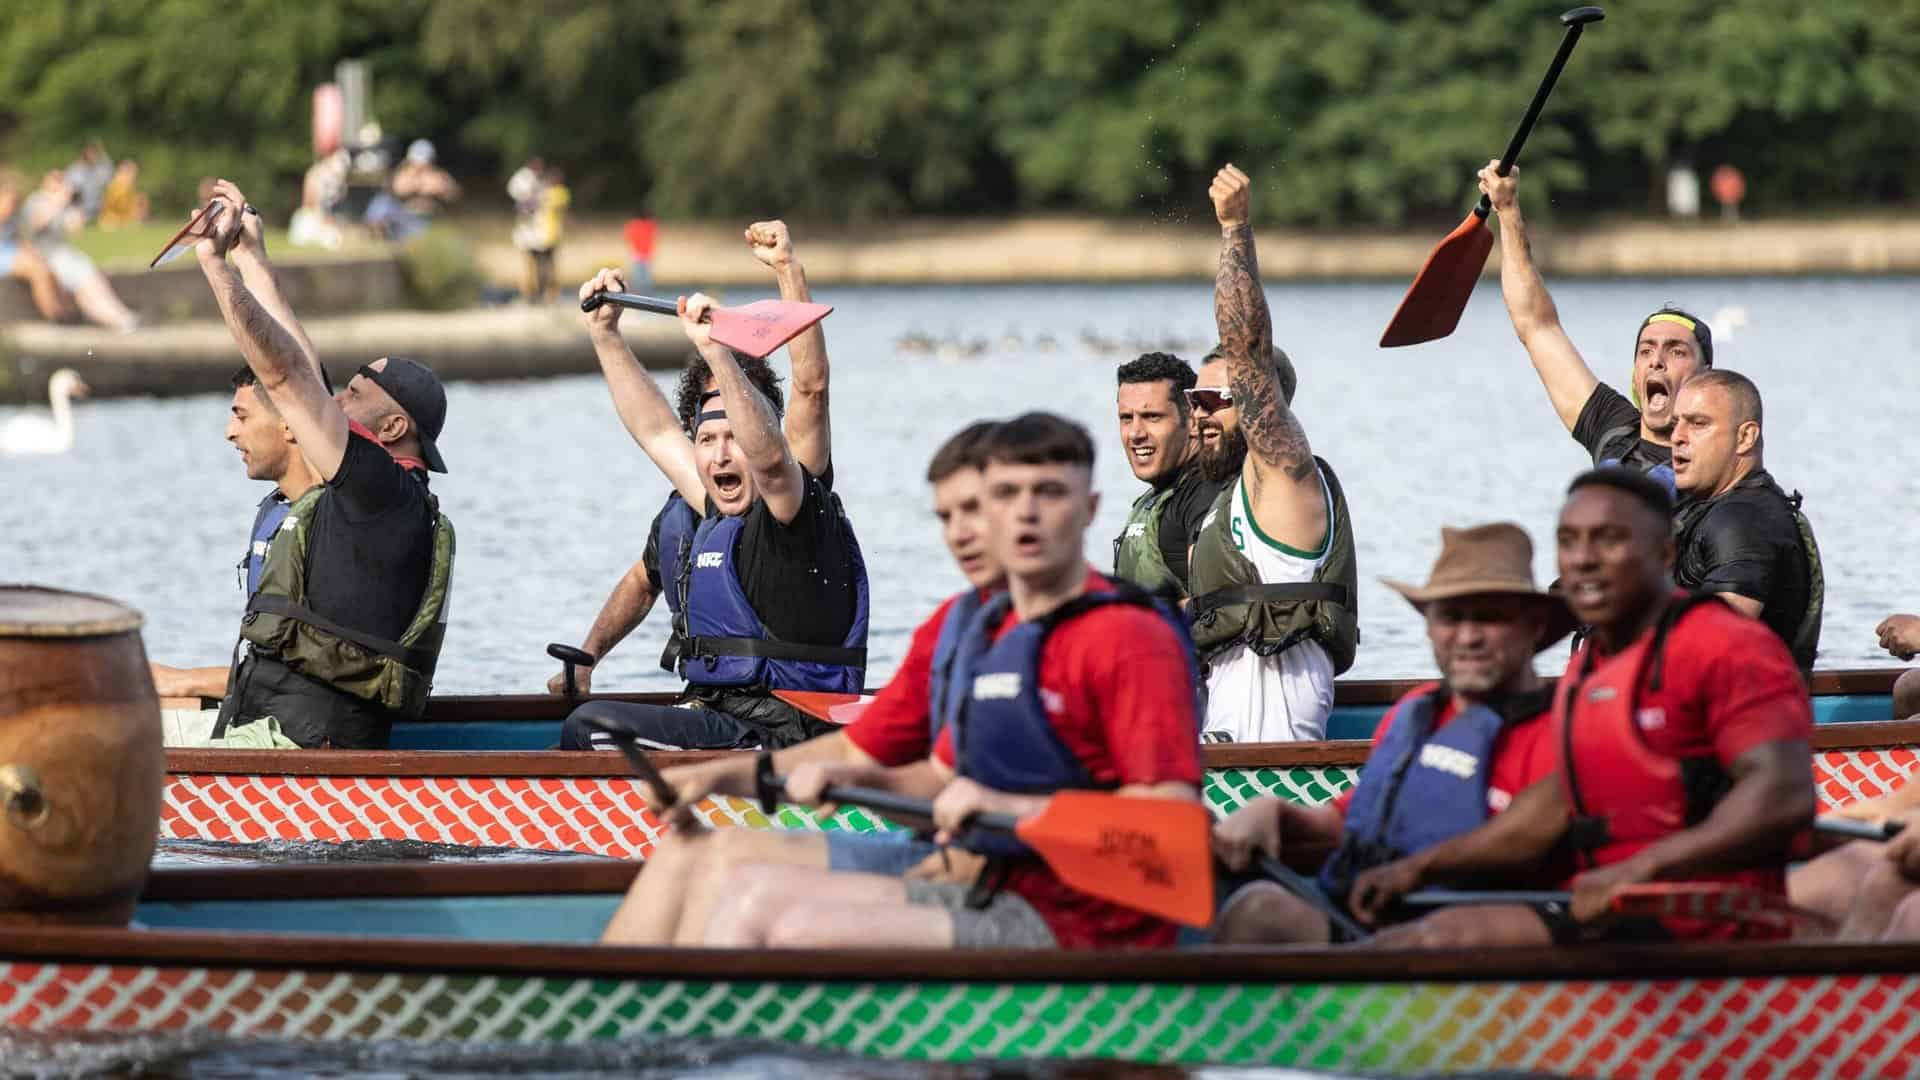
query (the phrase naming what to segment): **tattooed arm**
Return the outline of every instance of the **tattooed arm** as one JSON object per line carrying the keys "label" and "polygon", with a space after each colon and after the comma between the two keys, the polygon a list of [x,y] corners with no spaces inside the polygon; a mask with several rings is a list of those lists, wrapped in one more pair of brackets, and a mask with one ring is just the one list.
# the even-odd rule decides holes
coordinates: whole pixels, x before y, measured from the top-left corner
{"label": "tattooed arm", "polygon": [[1242,473],[1255,518],[1262,531],[1288,545],[1310,550],[1320,547],[1329,525],[1322,486],[1307,435],[1290,407],[1277,363],[1291,364],[1273,347],[1271,316],[1260,283],[1250,221],[1250,182],[1244,173],[1229,164],[1217,174],[1210,189],[1223,239],[1215,287],[1215,313],[1222,352],[1227,362],[1238,424],[1249,448]]}

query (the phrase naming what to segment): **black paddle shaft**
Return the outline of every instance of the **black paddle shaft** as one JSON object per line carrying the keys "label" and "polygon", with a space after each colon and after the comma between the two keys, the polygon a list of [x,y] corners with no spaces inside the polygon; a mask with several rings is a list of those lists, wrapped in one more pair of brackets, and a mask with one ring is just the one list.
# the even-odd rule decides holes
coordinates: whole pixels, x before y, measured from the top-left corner
{"label": "black paddle shaft", "polygon": [[1894,820],[1878,823],[1856,820],[1834,816],[1821,816],[1815,820],[1813,827],[1816,832],[1839,837],[1880,842],[1890,841],[1905,829],[1905,822]]}
{"label": "black paddle shaft", "polygon": [[[1503,177],[1510,172],[1553,90],[1562,71],[1577,44],[1586,24],[1604,19],[1604,10],[1597,6],[1587,6],[1570,10],[1559,17],[1567,29],[1562,41],[1545,75],[1501,159],[1496,172]],[[1484,219],[1491,211],[1490,198],[1483,194],[1473,213]]]}
{"label": "black paddle shaft", "polygon": [[612,304],[620,307],[668,315],[678,315],[678,308],[675,301],[619,292],[599,292],[591,295],[581,302],[581,311],[592,312],[604,304]]}
{"label": "black paddle shaft", "polygon": [[1258,867],[1262,873],[1306,903],[1320,911],[1332,925],[1344,932],[1350,941],[1365,940],[1370,933],[1338,907],[1338,903],[1321,892],[1312,881],[1271,856],[1260,854],[1257,858]]}

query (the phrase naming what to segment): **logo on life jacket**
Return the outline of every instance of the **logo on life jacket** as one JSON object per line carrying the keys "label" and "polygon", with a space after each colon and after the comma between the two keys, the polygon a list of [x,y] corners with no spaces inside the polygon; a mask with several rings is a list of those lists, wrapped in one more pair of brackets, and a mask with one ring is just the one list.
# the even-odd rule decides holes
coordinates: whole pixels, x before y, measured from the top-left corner
{"label": "logo on life jacket", "polygon": [[1131,522],[1126,525],[1123,535],[1125,538],[1130,539],[1142,536],[1146,530],[1146,524],[1143,522]]}
{"label": "logo on life jacket", "polygon": [[973,681],[972,696],[978,700],[1005,700],[1017,698],[1021,690],[1022,680],[1020,672],[1001,672],[978,675]]}
{"label": "logo on life jacket", "polygon": [[1651,731],[1663,729],[1666,723],[1666,717],[1664,708],[1656,706],[1639,709],[1636,714],[1636,724],[1643,731]]}
{"label": "logo on life jacket", "polygon": [[696,568],[719,568],[723,566],[724,558],[721,552],[702,552],[696,557],[695,564]]}
{"label": "logo on life jacket", "polygon": [[1434,769],[1462,779],[1472,779],[1478,771],[1478,761],[1474,755],[1456,748],[1430,743],[1421,747],[1418,760],[1423,767]]}

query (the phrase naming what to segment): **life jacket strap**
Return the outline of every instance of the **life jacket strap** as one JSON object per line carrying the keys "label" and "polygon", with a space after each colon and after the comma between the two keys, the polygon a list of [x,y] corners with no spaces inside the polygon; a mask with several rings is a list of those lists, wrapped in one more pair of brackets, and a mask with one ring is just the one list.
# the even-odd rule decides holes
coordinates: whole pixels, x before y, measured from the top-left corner
{"label": "life jacket strap", "polygon": [[741,637],[687,637],[680,658],[688,661],[706,657],[746,657],[864,668],[867,661],[867,649],[815,645]]}
{"label": "life jacket strap", "polygon": [[1297,582],[1293,583],[1243,584],[1226,586],[1193,599],[1188,608],[1190,619],[1197,621],[1216,609],[1239,604],[1282,603],[1328,603],[1349,607],[1353,605],[1352,592],[1346,586],[1331,582]]}
{"label": "life jacket strap", "polygon": [[249,599],[247,614],[263,613],[287,618],[352,643],[417,671],[431,670],[435,666],[437,654],[431,650],[405,646],[401,643],[346,626],[320,615],[304,605],[296,604],[281,596],[256,594]]}

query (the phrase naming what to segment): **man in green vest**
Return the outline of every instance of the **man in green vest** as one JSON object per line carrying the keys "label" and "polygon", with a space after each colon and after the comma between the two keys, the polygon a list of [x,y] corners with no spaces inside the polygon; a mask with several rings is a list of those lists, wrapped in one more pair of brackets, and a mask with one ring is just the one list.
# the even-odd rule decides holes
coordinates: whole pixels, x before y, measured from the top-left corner
{"label": "man in green vest", "polygon": [[1151,591],[1171,590],[1183,599],[1188,595],[1189,553],[1199,527],[1222,485],[1208,480],[1198,459],[1199,442],[1191,433],[1192,414],[1186,393],[1194,387],[1196,375],[1188,363],[1168,353],[1146,353],[1118,368],[1117,410],[1123,450],[1135,477],[1150,487],[1135,500],[1123,533],[1115,539],[1115,575]]}
{"label": "man in green vest", "polygon": [[1351,666],[1358,643],[1357,580],[1353,535],[1343,491],[1329,464],[1314,455],[1291,403],[1295,381],[1292,363],[1273,345],[1271,317],[1259,280],[1250,220],[1250,180],[1230,163],[1218,172],[1209,191],[1223,236],[1215,289],[1215,315],[1221,343],[1203,366],[1189,395],[1196,411],[1202,468],[1226,482],[1197,535],[1191,557],[1191,630],[1208,678],[1204,737],[1220,742],[1320,740],[1333,706],[1333,676]]}
{"label": "man in green vest", "polygon": [[424,706],[443,639],[454,535],[426,484],[429,471],[446,471],[436,441],[445,420],[446,392],[427,366],[395,356],[365,364],[337,395],[329,395],[292,311],[262,302],[227,258],[255,211],[236,188],[222,181],[194,248],[222,314],[250,369],[319,481],[293,500],[269,549],[242,622],[243,655],[232,670],[214,737],[271,718],[286,736],[303,747],[385,748],[393,720],[418,716]]}

